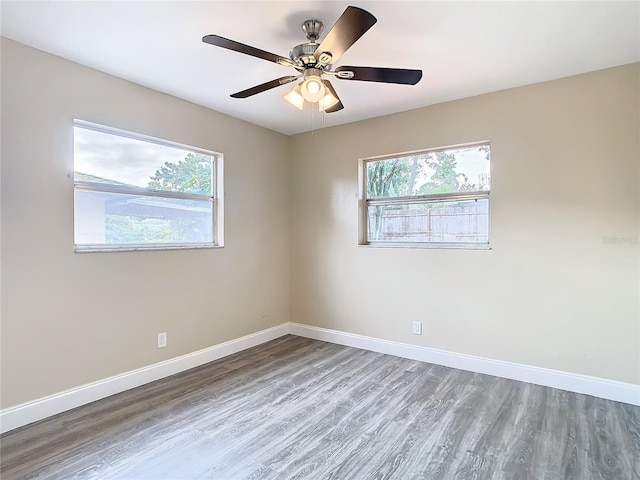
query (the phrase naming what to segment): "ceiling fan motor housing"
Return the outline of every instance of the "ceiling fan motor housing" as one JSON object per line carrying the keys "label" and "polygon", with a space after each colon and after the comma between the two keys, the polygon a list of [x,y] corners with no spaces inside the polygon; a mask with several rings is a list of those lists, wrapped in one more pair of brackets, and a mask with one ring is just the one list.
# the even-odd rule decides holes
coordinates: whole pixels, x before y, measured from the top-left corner
{"label": "ceiling fan motor housing", "polygon": [[319,45],[312,42],[298,45],[294,47],[291,51],[289,55],[292,60],[304,66],[311,65],[315,65],[316,61],[314,54]]}

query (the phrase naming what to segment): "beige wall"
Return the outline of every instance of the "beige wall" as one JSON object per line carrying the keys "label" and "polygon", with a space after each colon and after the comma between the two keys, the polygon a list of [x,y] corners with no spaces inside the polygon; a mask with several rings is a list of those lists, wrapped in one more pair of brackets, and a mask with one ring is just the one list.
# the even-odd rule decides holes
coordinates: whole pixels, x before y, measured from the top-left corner
{"label": "beige wall", "polygon": [[[472,98],[316,132],[291,138],[2,39],[2,302],[1,311],[2,409],[229,340],[288,321],[292,321],[442,349],[640,384],[639,245],[603,243],[603,237],[639,237],[639,65],[628,66]],[[72,124],[74,117],[225,153],[226,214],[225,249],[100,254],[73,253]],[[357,247],[357,158],[490,139],[492,145],[491,252]],[[168,331],[169,347],[157,350],[156,333]],[[411,321],[424,321],[424,336],[411,336]]]}
{"label": "beige wall", "polygon": [[[288,321],[289,259],[288,137],[265,129],[2,39],[2,150],[2,342],[1,346],[2,404],[4,408],[210,346]],[[73,187],[68,175],[73,171],[73,147],[72,122],[74,117],[224,153],[225,159],[226,201],[225,248],[217,249],[147,252],[75,254],[73,250]],[[156,333],[168,332],[168,348],[156,349]],[[266,307],[269,316],[263,320],[261,313]]]}
{"label": "beige wall", "polygon": [[[292,192],[291,321],[451,351],[640,384],[639,244],[602,242],[604,237],[637,240],[639,233],[639,68],[636,64],[466,99],[348,125],[295,136],[291,145],[291,186]],[[357,160],[364,157],[486,140],[492,146],[491,251],[475,251],[357,247]],[[411,322],[424,321],[424,336],[411,335]]]}

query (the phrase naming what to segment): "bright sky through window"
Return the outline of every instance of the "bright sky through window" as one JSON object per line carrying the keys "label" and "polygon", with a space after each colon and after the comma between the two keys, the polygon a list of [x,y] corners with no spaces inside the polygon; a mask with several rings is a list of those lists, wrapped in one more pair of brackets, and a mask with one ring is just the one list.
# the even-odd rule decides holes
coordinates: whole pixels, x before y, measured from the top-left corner
{"label": "bright sky through window", "polygon": [[84,128],[76,128],[74,134],[75,148],[74,167],[75,171],[124,183],[133,186],[146,188],[151,178],[159,168],[163,166],[165,162],[176,163],[185,159],[189,151],[165,145],[161,145]]}

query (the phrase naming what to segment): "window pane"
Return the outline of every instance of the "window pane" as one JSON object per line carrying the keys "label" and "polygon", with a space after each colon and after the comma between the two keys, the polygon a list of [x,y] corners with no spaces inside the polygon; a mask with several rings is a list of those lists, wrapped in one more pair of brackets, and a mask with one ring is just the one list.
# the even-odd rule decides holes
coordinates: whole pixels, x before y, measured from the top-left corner
{"label": "window pane", "polygon": [[488,243],[488,199],[477,200],[439,201],[426,203],[377,206],[368,206],[368,242],[422,242],[445,243]]}
{"label": "window pane", "polygon": [[366,163],[366,190],[367,198],[377,198],[475,191],[490,191],[490,148],[488,144],[470,147],[454,148],[448,150],[435,152],[426,152],[414,155],[383,160],[371,161]]}
{"label": "window pane", "polygon": [[213,242],[213,205],[211,201],[178,199],[136,195],[75,190],[75,245],[106,245],[157,244],[200,244]]}
{"label": "window pane", "polygon": [[213,156],[188,151],[174,146],[158,144],[76,126],[74,130],[74,179],[78,182],[89,182],[128,187],[137,187],[178,192],[212,195],[212,174]]}

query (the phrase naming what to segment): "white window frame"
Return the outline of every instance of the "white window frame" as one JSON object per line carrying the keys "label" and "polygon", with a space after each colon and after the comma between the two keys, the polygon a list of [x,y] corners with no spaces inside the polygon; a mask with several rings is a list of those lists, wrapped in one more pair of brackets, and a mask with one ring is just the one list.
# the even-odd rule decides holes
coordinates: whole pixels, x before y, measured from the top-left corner
{"label": "white window frame", "polygon": [[79,181],[75,181],[75,150],[74,154],[74,169],[70,176],[73,180],[74,192],[78,190],[106,193],[126,194],[188,200],[204,200],[212,203],[212,230],[213,242],[197,243],[165,243],[131,244],[74,244],[75,253],[136,251],[153,250],[173,250],[184,249],[217,248],[224,246],[224,192],[223,157],[221,153],[149,136],[98,124],[74,118],[73,128],[77,127],[155,144],[182,149],[194,153],[198,153],[212,157],[212,168],[213,178],[211,195],[147,189],[142,187],[125,187],[117,185]]}
{"label": "white window frame", "polygon": [[[363,158],[358,160],[358,246],[379,247],[420,248],[435,249],[457,249],[490,250],[491,217],[490,212],[490,190],[483,191],[457,192],[395,197],[367,198],[367,165],[372,162],[428,153],[435,153],[460,148],[460,149],[484,146],[485,145],[491,147],[489,140],[469,143],[452,145],[448,146]],[[488,203],[488,218],[489,226],[487,242],[406,242],[368,241],[368,211],[370,206],[403,205],[412,205],[427,204],[440,201],[473,200],[486,199]]]}

